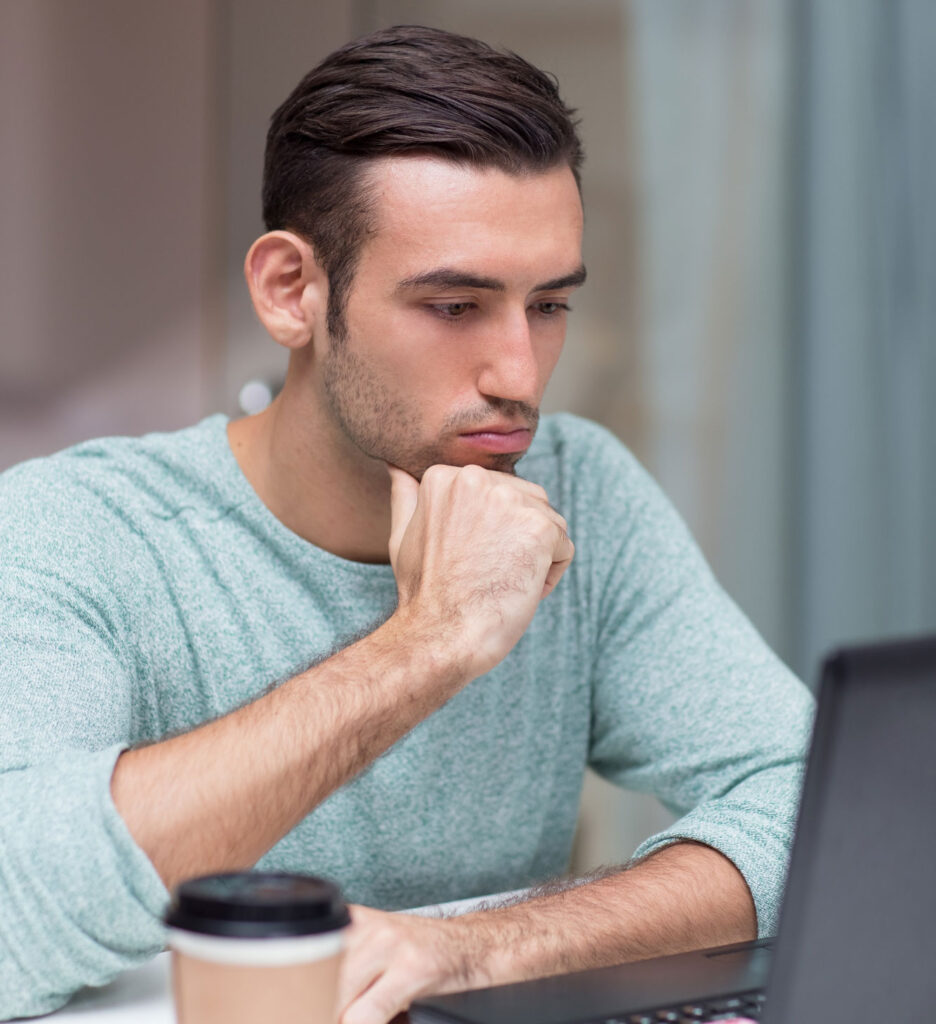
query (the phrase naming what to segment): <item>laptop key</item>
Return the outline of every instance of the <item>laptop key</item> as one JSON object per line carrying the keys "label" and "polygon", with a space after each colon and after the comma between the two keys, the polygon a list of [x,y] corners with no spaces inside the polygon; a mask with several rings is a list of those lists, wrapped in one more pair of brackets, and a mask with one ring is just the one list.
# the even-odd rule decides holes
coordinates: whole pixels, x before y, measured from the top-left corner
{"label": "laptop key", "polygon": [[739,997],[724,998],[726,999],[708,1001],[707,1004],[708,1011],[714,1013],[721,1013],[731,1010],[741,1010],[745,1005],[744,1000]]}
{"label": "laptop key", "polygon": [[706,1011],[702,1005],[698,1004],[686,1004],[680,1007],[680,1010],[683,1015],[688,1018],[704,1018]]}
{"label": "laptop key", "polygon": [[660,1022],[665,1022],[665,1024],[678,1024],[681,1015],[676,1011],[664,1009],[656,1012],[656,1020]]}
{"label": "laptop key", "polygon": [[627,1024],[657,1024],[657,1018],[648,1014],[639,1013],[628,1016],[627,1020]]}

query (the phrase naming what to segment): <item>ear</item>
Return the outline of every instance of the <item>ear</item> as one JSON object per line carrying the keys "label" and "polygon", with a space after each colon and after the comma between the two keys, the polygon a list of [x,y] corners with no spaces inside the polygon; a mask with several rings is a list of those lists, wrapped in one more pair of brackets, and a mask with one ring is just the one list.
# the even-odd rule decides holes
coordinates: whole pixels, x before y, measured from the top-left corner
{"label": "ear", "polygon": [[254,241],[245,259],[244,272],[255,311],[268,332],[276,342],[290,349],[299,349],[310,342],[317,325],[324,325],[327,300],[327,276],[315,259],[311,245],[299,236],[288,231],[272,231]]}

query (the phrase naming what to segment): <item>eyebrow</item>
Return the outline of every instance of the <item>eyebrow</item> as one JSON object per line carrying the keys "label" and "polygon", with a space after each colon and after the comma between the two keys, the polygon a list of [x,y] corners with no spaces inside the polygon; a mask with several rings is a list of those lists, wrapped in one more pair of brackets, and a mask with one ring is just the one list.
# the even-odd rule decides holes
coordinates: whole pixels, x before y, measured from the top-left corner
{"label": "eyebrow", "polygon": [[[508,289],[504,282],[494,278],[469,273],[450,268],[437,268],[405,279],[397,285],[397,292],[426,286],[444,289],[468,288],[504,292]],[[561,277],[539,284],[532,289],[533,292],[560,290],[566,288],[576,287],[584,283],[587,275],[585,266],[581,266],[574,271]]]}

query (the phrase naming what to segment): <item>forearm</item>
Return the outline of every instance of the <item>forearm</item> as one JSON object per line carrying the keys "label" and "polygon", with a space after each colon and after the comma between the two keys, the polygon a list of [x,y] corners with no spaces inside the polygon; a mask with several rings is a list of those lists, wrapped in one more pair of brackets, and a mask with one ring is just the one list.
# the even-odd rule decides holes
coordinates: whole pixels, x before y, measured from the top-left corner
{"label": "forearm", "polygon": [[749,889],[737,868],[719,852],[702,844],[683,842],[667,847],[638,865],[597,880],[500,909],[468,915],[460,923],[475,933],[481,947],[491,950],[483,959],[483,972],[491,985],[544,975],[577,970],[756,938],[756,917]]}
{"label": "forearm", "polygon": [[670,846],[632,868],[590,882],[500,908],[483,910],[443,921],[355,907],[339,997],[341,1024],[384,1024],[420,996],[501,984],[755,938],[757,915],[744,878],[729,860],[711,847],[685,841]]}
{"label": "forearm", "polygon": [[465,682],[456,661],[438,655],[439,646],[420,634],[415,624],[396,615],[372,634],[287,682],[257,701],[186,734],[122,754],[111,779],[113,799],[132,836],[153,863],[167,887],[196,874],[240,869],[251,865],[333,791],[348,781],[442,703]]}
{"label": "forearm", "polygon": [[542,598],[555,586],[574,554],[564,520],[549,505],[545,490],[525,481],[475,467],[432,466],[420,482],[393,468],[392,527],[388,550],[397,582],[399,604],[393,616],[373,633],[252,704],[191,732],[120,756],[112,781],[113,800],[138,845],[144,850],[168,887],[187,876],[250,866],[334,790],[344,784],[474,678],[490,670],[513,648],[528,626]]}

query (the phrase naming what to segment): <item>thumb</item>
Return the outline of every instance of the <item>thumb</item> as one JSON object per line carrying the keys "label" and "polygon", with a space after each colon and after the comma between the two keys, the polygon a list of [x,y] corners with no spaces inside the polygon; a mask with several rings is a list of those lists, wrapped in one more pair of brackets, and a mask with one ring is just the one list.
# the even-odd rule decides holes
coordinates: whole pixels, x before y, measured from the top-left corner
{"label": "thumb", "polygon": [[391,563],[396,565],[396,558],[403,537],[416,509],[419,490],[419,482],[403,470],[388,463],[387,467],[391,480],[391,532],[389,546]]}

